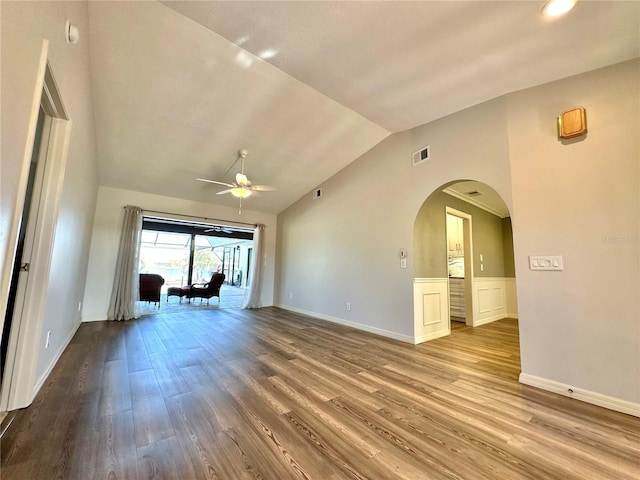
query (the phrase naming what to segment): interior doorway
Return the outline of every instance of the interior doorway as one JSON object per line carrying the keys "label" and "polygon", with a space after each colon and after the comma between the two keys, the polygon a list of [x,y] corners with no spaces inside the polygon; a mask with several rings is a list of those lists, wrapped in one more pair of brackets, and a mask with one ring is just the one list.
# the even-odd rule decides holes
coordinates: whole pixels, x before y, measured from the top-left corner
{"label": "interior doorway", "polygon": [[414,226],[414,330],[415,342],[419,343],[451,334],[453,326],[475,327],[505,318],[517,318],[517,308],[515,274],[511,220],[508,208],[498,193],[486,184],[468,180],[444,184],[427,198],[418,212]]}
{"label": "interior doorway", "polygon": [[[36,208],[42,188],[42,172],[44,168],[43,161],[39,162],[42,142],[48,142],[48,136],[45,140],[42,137],[45,117],[46,115],[41,104],[39,111],[30,164],[26,191],[21,214],[17,245],[13,263],[8,297],[3,326],[0,347],[0,379],[3,375],[7,361],[7,353],[10,334],[15,312],[17,318],[21,317],[21,311],[24,300],[24,291],[30,267],[30,250],[33,246],[33,236],[30,231],[29,244],[25,245],[27,238],[27,227],[34,224],[35,218],[29,223],[31,207],[34,203]],[[27,251],[25,255],[25,246]]]}
{"label": "interior doorway", "polygon": [[450,321],[469,325],[473,325],[473,283],[473,266],[472,215],[447,206],[445,210],[446,226],[447,262],[447,271],[449,299],[449,315]]}
{"label": "interior doorway", "polygon": [[7,306],[2,326],[2,382],[0,388],[0,411],[9,411],[24,407],[30,404],[38,388],[35,370],[41,338],[44,307],[49,282],[50,266],[71,129],[71,124],[55,81],[51,67],[47,61],[48,43],[44,41],[42,50],[40,69],[41,73],[41,89],[34,99],[30,126],[33,142],[25,153],[22,178],[24,182],[24,195],[14,211],[15,245],[10,247],[12,269],[8,279],[4,278],[8,286]]}

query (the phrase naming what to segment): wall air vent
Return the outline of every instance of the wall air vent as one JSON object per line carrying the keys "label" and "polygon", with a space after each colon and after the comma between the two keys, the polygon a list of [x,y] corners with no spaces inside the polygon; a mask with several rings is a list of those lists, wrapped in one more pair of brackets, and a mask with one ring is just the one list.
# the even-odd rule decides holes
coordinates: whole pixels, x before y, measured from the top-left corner
{"label": "wall air vent", "polygon": [[417,151],[412,154],[412,165],[415,166],[427,160],[429,160],[430,156],[430,146],[426,146],[421,149]]}

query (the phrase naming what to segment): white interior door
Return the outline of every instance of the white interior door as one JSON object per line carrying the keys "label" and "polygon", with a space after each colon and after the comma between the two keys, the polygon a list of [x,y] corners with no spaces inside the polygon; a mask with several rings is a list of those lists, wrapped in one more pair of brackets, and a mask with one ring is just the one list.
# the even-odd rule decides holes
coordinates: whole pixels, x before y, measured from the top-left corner
{"label": "white interior door", "polygon": [[[71,124],[65,110],[50,67],[47,62],[48,43],[44,40],[41,62],[41,90],[34,99],[32,127],[37,132],[39,110],[43,112],[41,119],[42,131],[39,142],[35,146],[38,136],[34,134],[34,148],[25,153],[25,163],[30,163],[23,171],[26,176],[33,174],[32,182],[26,179],[25,184],[32,183],[32,189],[26,188],[24,203],[16,208],[15,217],[22,220],[15,230],[24,232],[22,245],[13,247],[14,257],[12,263],[16,266],[14,278],[9,283],[14,285],[13,305],[9,332],[3,326],[3,335],[7,337],[5,368],[0,389],[0,411],[7,411],[28,406],[37,392],[36,366],[41,344],[42,323],[49,280],[50,266],[71,129]],[[28,213],[24,208],[28,203]],[[38,154],[33,153],[37,148]]]}
{"label": "white interior door", "polygon": [[17,248],[15,257],[3,332],[6,336],[3,340],[3,356],[3,389],[10,391],[12,382],[17,350],[17,339],[20,333],[25,305],[26,294],[29,287],[31,265],[34,259],[35,234],[42,193],[43,181],[51,130],[51,118],[46,116],[44,110],[40,107],[38,119],[38,125],[34,139],[32,159],[29,171],[29,178],[22,210],[22,215]]}

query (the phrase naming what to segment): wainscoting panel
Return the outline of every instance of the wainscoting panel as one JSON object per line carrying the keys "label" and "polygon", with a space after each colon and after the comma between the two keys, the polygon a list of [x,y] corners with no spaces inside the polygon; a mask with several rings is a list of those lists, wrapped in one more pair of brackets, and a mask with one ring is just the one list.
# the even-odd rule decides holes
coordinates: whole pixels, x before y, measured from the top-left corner
{"label": "wainscoting panel", "polygon": [[504,285],[499,287],[493,287],[491,290],[491,308],[495,310],[505,310],[505,290]]}
{"label": "wainscoting panel", "polygon": [[444,336],[450,334],[449,305],[448,296],[448,278],[416,278],[414,281],[414,335],[416,344]]}
{"label": "wainscoting panel", "polygon": [[498,320],[507,317],[506,303],[507,305],[505,278],[499,277],[475,277],[473,283],[475,303],[474,304],[474,317],[473,326],[478,326]]}
{"label": "wainscoting panel", "polygon": [[491,312],[491,305],[490,288],[477,288],[478,310],[479,314],[485,314]]}
{"label": "wainscoting panel", "polygon": [[441,322],[443,317],[442,312],[442,294],[439,292],[432,292],[430,293],[423,293],[422,297],[423,299],[423,326],[433,325]]}

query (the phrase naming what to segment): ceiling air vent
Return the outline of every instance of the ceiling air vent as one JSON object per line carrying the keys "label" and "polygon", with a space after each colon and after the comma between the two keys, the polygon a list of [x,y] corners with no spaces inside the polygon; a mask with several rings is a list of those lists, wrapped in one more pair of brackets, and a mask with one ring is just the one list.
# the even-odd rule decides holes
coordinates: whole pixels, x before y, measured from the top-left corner
{"label": "ceiling air vent", "polygon": [[472,197],[482,195],[482,193],[476,190],[468,192],[465,194]]}
{"label": "ceiling air vent", "polygon": [[412,165],[415,166],[427,160],[429,160],[430,156],[430,146],[426,146],[424,147],[418,151],[413,153],[412,158]]}

